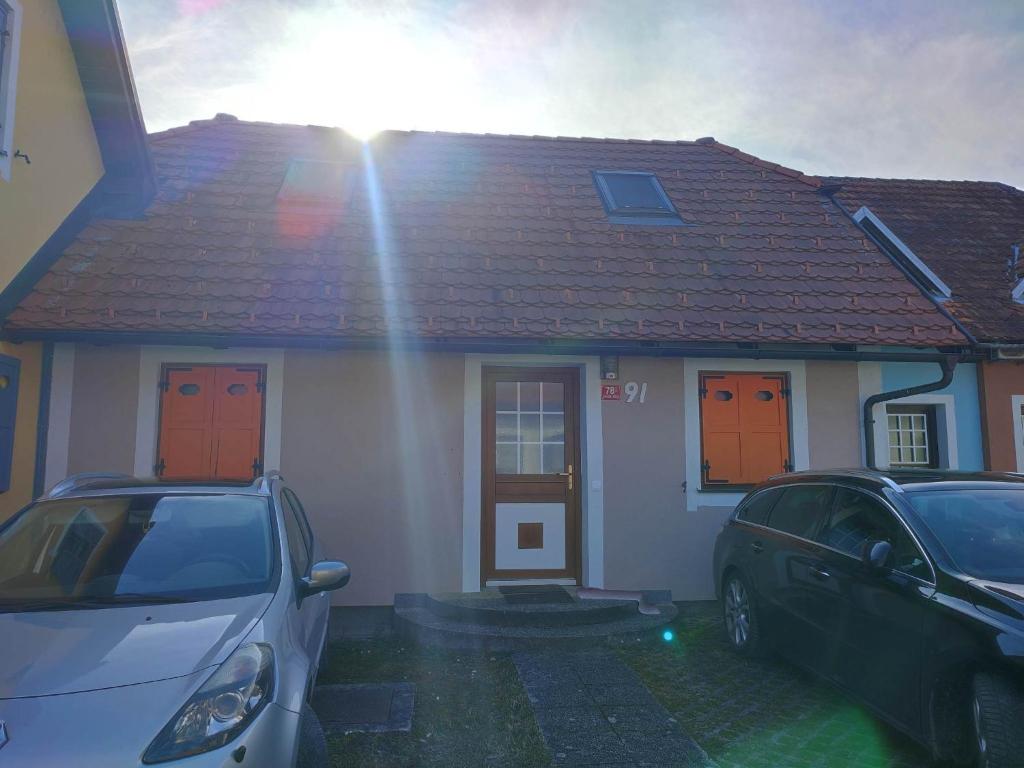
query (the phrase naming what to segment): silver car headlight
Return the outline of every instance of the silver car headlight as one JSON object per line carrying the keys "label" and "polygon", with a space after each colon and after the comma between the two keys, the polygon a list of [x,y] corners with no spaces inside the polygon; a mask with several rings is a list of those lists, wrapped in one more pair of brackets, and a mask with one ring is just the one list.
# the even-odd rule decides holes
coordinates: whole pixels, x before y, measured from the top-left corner
{"label": "silver car headlight", "polygon": [[268,644],[251,643],[239,647],[189,700],[163,729],[145,752],[142,762],[150,764],[178,759],[216,749],[228,743],[241,733],[271,699],[274,674],[273,652]]}

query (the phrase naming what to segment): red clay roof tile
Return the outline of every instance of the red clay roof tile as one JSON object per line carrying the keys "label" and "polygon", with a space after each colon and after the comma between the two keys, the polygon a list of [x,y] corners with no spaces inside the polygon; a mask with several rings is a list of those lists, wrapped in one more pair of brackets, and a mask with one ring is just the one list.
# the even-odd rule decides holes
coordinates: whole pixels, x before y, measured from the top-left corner
{"label": "red clay roof tile", "polygon": [[952,291],[952,298],[943,305],[979,342],[1024,343],[1024,306],[1013,301],[1010,292],[1024,274],[1024,264],[1019,275],[1008,275],[1007,267],[1013,243],[1024,247],[1024,191],[999,183],[834,177],[825,181],[841,186],[835,197],[853,214],[864,205],[883,221]]}
{"label": "red clay roof tile", "polygon": [[[364,161],[362,148],[335,130],[219,119],[165,131],[150,137],[160,188],[143,221],[96,221],[87,227],[8,319],[7,330],[164,332],[362,338],[393,334],[450,338],[589,339],[892,344],[926,346],[964,343],[964,337],[818,189],[821,181],[714,142],[665,142],[388,132],[371,143],[372,169]],[[593,169],[654,171],[688,227],[627,226],[609,223],[591,180]],[[349,163],[355,172],[341,203],[329,211],[281,205],[276,198],[290,161],[297,158]]]}

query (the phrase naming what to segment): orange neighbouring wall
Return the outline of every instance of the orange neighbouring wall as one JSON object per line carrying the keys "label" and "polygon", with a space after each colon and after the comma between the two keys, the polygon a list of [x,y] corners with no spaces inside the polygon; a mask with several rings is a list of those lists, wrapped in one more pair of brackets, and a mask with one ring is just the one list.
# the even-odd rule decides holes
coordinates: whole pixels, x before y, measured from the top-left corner
{"label": "orange neighbouring wall", "polygon": [[1014,412],[1012,399],[1014,395],[1024,396],[1024,362],[1008,361],[982,362],[979,367],[979,387],[984,435],[985,464],[987,469],[999,471],[1017,471],[1017,452],[1024,448],[1016,446],[1014,422],[1022,417],[1019,411]]}

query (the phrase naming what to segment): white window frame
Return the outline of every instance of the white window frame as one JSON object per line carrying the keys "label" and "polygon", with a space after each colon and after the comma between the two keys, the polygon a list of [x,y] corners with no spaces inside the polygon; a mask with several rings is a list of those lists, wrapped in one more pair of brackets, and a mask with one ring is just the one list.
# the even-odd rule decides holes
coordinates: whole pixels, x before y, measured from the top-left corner
{"label": "white window frame", "polygon": [[1024,278],[1021,278],[1015,287],[1012,292],[1012,298],[1015,303],[1020,303],[1024,304]]}
{"label": "white window frame", "polygon": [[189,364],[237,365],[265,365],[267,372],[265,396],[263,458],[265,472],[280,469],[284,370],[284,349],[236,348],[221,350],[197,347],[183,347],[147,346],[142,348],[140,356],[138,402],[135,447],[135,474],[140,477],[153,477],[159,437],[159,387],[160,375],[164,365]]}
{"label": "white window frame", "polygon": [[951,298],[952,294],[951,288],[929,268],[915,253],[866,206],[862,206],[853,216],[854,221],[859,225],[866,219],[873,225],[904,260],[914,267],[930,285],[930,293],[945,299]]}
{"label": "white window frame", "polygon": [[4,52],[4,61],[0,62],[0,115],[2,119],[0,126],[0,178],[7,182],[11,182],[11,173],[15,149],[14,144],[14,134],[15,112],[22,20],[23,15],[20,0],[0,0],[0,4],[6,6],[9,11],[9,28],[10,38]]}
{"label": "white window frame", "polygon": [[699,380],[700,373],[706,371],[741,373],[787,374],[789,378],[790,397],[790,446],[795,471],[809,469],[809,436],[807,406],[806,367],[803,360],[775,360],[696,358],[686,358],[684,365],[684,427],[687,447],[685,457],[686,505],[688,512],[696,512],[701,507],[735,507],[746,495],[747,491],[710,491],[701,489],[701,434]]}
{"label": "white window frame", "polygon": [[1016,467],[1018,473],[1024,473],[1024,417],[1022,417],[1021,410],[1024,405],[1024,395],[1011,395],[1011,410],[1014,428],[1013,432],[1015,444]]}
{"label": "white window frame", "polygon": [[939,454],[938,459],[939,468],[954,470],[959,468],[955,399],[953,394],[924,394],[876,403],[873,409],[875,454],[876,465],[881,471],[890,469],[889,454],[888,415],[887,405],[931,405],[936,407],[936,440]]}

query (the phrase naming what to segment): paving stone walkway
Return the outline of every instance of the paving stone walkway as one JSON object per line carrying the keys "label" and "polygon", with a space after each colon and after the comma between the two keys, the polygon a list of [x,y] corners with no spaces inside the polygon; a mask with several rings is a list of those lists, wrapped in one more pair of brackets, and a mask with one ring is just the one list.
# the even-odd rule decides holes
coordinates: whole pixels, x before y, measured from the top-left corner
{"label": "paving stone walkway", "polygon": [[688,768],[713,765],[701,748],[683,732],[678,723],[656,700],[633,671],[620,662],[614,653],[606,648],[574,651],[522,651],[514,654],[513,660],[533,708],[542,734],[556,766],[618,768]]}

